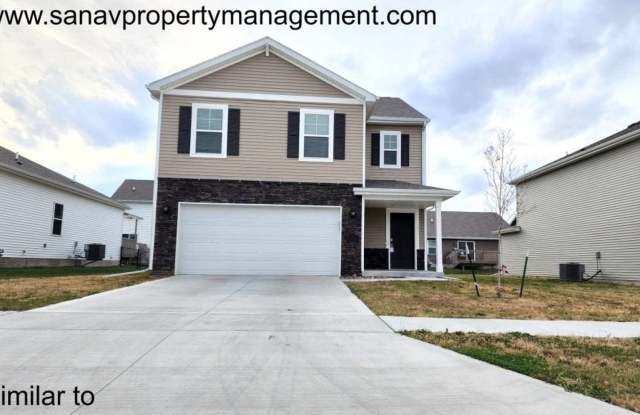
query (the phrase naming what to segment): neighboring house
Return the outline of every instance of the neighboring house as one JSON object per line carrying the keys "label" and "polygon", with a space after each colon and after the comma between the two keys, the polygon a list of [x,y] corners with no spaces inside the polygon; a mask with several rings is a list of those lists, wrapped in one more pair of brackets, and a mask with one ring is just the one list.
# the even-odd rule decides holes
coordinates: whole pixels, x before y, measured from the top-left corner
{"label": "neighboring house", "polygon": [[[417,270],[424,267],[424,247],[428,235],[441,239],[441,203],[459,192],[426,185],[426,126],[430,119],[398,98],[380,98],[270,38],[265,38],[149,84],[147,88],[159,103],[159,133],[153,269],[158,272],[189,274],[225,274],[361,275],[372,256],[381,257],[379,246],[384,250],[381,269]],[[425,231],[424,213],[434,207],[436,224],[434,236]],[[436,244],[436,269],[441,273],[443,267],[441,242]]]}
{"label": "neighboring house", "polygon": [[585,264],[586,273],[592,275],[598,270],[596,256],[599,252],[602,273],[599,277],[611,279],[640,280],[640,121],[612,135],[524,175],[513,181],[517,188],[518,198],[518,214],[516,224],[503,232],[503,261],[511,273],[518,273],[522,271],[525,256],[529,255],[527,274],[543,276],[558,276],[560,263],[576,262]]}
{"label": "neighboring house", "polygon": [[[467,251],[474,264],[490,267],[497,267],[499,247],[498,238],[495,232],[496,229],[509,227],[509,224],[504,219],[494,212],[476,212],[442,211],[442,232],[444,263],[444,267],[465,267],[469,260],[466,255]],[[429,238],[429,263],[435,263],[435,239]],[[435,235],[435,221],[433,212],[429,212],[428,217],[429,235]]]}
{"label": "neighboring house", "polygon": [[96,191],[2,147],[0,147],[0,235],[0,266],[4,267],[44,265],[48,266],[71,265],[81,262],[85,255],[85,244],[105,244],[104,260],[100,264],[117,264],[120,256],[122,216],[125,206]]}
{"label": "neighboring house", "polygon": [[150,246],[151,242],[153,215],[152,217],[153,205],[153,192],[154,184],[153,180],[147,180],[125,179],[112,196],[113,199],[130,207],[125,213],[122,224],[122,235],[124,239],[129,238],[133,235],[137,235],[137,243]]}

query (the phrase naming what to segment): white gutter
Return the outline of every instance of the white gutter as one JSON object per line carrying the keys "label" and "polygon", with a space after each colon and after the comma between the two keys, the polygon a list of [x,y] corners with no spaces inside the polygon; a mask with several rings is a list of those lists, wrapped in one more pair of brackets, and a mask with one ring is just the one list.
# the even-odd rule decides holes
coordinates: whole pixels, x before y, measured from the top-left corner
{"label": "white gutter", "polygon": [[364,196],[373,200],[403,200],[420,201],[426,198],[432,199],[436,198],[437,199],[445,200],[457,195],[460,191],[433,189],[400,189],[378,188],[373,188],[369,187],[365,188],[359,188],[357,187],[353,189],[355,195]]}
{"label": "white gutter", "polygon": [[399,117],[379,116],[370,116],[367,121],[367,123],[378,124],[400,125],[403,124],[418,124],[422,125],[431,121],[428,117],[422,118]]}

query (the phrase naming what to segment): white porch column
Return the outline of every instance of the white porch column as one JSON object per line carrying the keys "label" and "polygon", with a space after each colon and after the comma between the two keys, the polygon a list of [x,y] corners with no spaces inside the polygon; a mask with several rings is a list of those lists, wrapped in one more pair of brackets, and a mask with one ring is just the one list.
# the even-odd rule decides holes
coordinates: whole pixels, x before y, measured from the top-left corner
{"label": "white porch column", "polygon": [[443,272],[442,239],[441,209],[441,201],[435,201],[435,212],[436,246],[436,272]]}
{"label": "white porch column", "polygon": [[423,232],[424,240],[423,244],[424,250],[424,270],[428,272],[428,212],[427,208],[423,208]]}

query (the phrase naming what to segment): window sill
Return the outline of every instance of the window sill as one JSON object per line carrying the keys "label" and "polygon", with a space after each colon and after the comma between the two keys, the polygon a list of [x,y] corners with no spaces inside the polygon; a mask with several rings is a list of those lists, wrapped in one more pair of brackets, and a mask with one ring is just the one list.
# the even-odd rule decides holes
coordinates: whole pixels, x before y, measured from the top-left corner
{"label": "window sill", "polygon": [[380,165],[379,167],[383,169],[399,169],[403,166],[393,165]]}
{"label": "window sill", "polygon": [[227,155],[225,154],[204,153],[203,153],[190,153],[190,157],[197,158],[227,158]]}
{"label": "window sill", "polygon": [[299,161],[318,162],[331,162],[335,161],[333,159],[323,158],[317,158],[303,157],[298,159]]}

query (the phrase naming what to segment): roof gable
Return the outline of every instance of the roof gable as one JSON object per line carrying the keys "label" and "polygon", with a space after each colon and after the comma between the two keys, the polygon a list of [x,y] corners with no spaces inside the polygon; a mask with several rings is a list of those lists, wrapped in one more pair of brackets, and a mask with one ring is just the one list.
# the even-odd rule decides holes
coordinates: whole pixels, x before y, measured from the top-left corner
{"label": "roof gable", "polygon": [[267,54],[261,53],[226,67],[220,70],[204,76],[181,86],[180,89],[222,91],[261,92],[294,95],[329,96],[349,98],[349,95],[315,76],[286,61],[273,53]]}
{"label": "roof gable", "polygon": [[259,40],[168,76],[149,84],[147,88],[155,98],[162,92],[183,86],[197,79],[210,75],[227,67],[260,54],[268,54],[272,53],[341,91],[355,98],[368,101],[374,101],[377,97],[370,92],[338,75],[324,67],[268,37]]}
{"label": "roof gable", "polygon": [[111,198],[121,202],[152,202],[153,198],[154,180],[147,180],[125,179],[123,182],[114,193]]}

